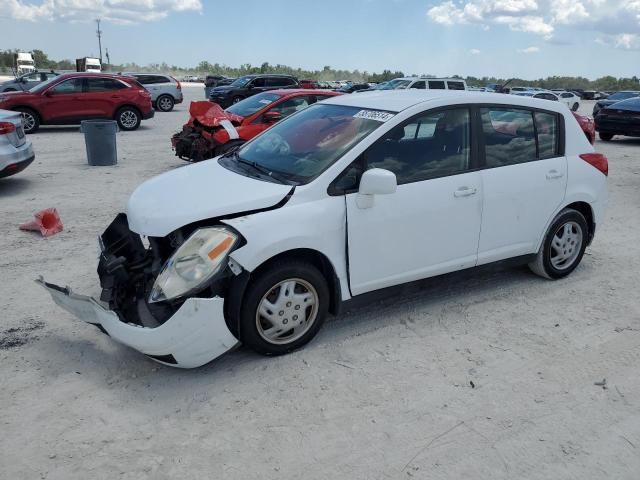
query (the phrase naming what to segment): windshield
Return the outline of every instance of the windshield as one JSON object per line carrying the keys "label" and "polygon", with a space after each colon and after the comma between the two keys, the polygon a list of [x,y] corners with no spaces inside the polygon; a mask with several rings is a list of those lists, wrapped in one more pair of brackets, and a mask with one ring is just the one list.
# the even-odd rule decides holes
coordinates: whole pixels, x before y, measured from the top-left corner
{"label": "windshield", "polygon": [[264,92],[241,101],[227,108],[225,111],[231,113],[244,117],[247,117],[253,114],[281,98],[281,95],[267,92]]}
{"label": "windshield", "polygon": [[390,81],[383,85],[378,88],[380,90],[387,90],[400,89],[407,88],[407,86],[412,82],[408,80],[404,80],[396,79]]}
{"label": "windshield", "polygon": [[265,171],[272,172],[274,178],[280,177],[296,184],[306,184],[333,164],[354,146],[394,115],[387,112],[335,105],[316,104],[301,111],[278,123],[250,142],[246,144],[237,151],[237,161],[256,165]]}
{"label": "windshield", "polygon": [[58,76],[54,76],[49,79],[29,89],[29,92],[36,93],[42,91],[47,88],[50,84],[59,79],[59,77]]}
{"label": "windshield", "polygon": [[247,76],[243,76],[245,77],[240,77],[233,81],[230,85],[230,86],[235,87],[242,87],[246,85],[253,77]]}
{"label": "windshield", "polygon": [[622,100],[630,98],[639,96],[639,92],[618,92],[613,94],[608,97],[609,100]]}

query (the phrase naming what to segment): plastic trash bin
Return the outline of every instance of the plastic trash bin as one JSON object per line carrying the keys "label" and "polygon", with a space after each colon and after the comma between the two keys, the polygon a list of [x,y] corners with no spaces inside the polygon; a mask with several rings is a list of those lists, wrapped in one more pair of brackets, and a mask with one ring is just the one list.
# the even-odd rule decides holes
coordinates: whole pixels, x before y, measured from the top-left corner
{"label": "plastic trash bin", "polygon": [[117,122],[113,120],[82,120],[80,129],[84,134],[88,163],[89,165],[98,166],[107,166],[117,164],[117,156],[116,133],[118,130]]}

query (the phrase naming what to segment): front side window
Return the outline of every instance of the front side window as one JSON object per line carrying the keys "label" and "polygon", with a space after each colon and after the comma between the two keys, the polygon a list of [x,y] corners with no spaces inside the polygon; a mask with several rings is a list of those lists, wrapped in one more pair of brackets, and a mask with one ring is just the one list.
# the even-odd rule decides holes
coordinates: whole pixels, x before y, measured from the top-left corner
{"label": "front side window", "polygon": [[256,78],[251,82],[251,86],[255,88],[262,88],[266,86],[266,83],[265,78]]}
{"label": "front side window", "polygon": [[83,88],[83,78],[74,78],[62,82],[57,85],[53,87],[52,91],[56,94],[65,94],[78,93],[82,92]]}
{"label": "front side window", "polygon": [[308,96],[299,96],[286,100],[279,104],[274,106],[270,111],[275,111],[280,113],[284,117],[288,116],[296,112],[305,108],[310,104]]}
{"label": "front side window", "polygon": [[395,114],[387,112],[320,103],[312,106],[276,124],[238,150],[234,161],[240,165],[252,165],[266,172],[271,172],[273,178],[280,178],[293,183],[302,184],[307,183],[320,174]]}
{"label": "front side window", "polygon": [[470,159],[470,117],[469,110],[465,108],[453,109],[426,113],[410,120],[392,129],[369,148],[364,154],[367,168],[380,168],[388,170],[396,174],[398,185],[461,173],[469,169]]}
{"label": "front side window", "polygon": [[426,82],[424,81],[418,81],[414,83],[413,83],[410,88],[415,89],[426,89]]}

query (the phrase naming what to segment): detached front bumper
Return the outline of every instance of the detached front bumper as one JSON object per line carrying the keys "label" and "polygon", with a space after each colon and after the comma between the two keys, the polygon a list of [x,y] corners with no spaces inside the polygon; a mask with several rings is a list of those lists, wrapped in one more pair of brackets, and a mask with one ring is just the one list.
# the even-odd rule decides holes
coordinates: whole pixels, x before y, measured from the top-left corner
{"label": "detached front bumper", "polygon": [[84,321],[99,327],[115,340],[136,350],[163,364],[181,368],[192,368],[202,366],[237,346],[239,342],[231,333],[226,324],[223,311],[224,300],[220,297],[208,298],[189,298],[165,323],[153,328],[123,322],[114,311],[106,309],[94,298],[73,293],[69,287],[61,287],[46,282],[41,278],[35,281],[45,288],[50,294],[55,303]]}

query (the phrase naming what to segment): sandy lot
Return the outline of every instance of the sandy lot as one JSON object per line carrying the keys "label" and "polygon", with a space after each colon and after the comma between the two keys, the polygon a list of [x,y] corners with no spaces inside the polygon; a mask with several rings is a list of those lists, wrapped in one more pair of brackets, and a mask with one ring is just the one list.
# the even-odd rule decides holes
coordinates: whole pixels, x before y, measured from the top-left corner
{"label": "sandy lot", "polygon": [[[0,471],[2,479],[341,479],[637,479],[640,466],[640,302],[638,292],[640,264],[640,140],[624,139],[595,145],[610,158],[610,206],[607,223],[601,226],[580,267],[567,280],[547,282],[522,269],[489,268],[441,277],[390,292],[382,299],[365,298],[326,324],[319,336],[303,350],[281,358],[263,358],[242,348],[203,368],[185,371],[163,367],[116,343],[57,308],[33,280],[37,275],[97,295],[96,237],[125,205],[128,195],[144,178],[184,165],[170,151],[169,137],[186,119],[187,103],[170,113],[159,113],[136,132],[118,134],[119,164],[112,168],[87,167],[83,139],[77,128],[46,128],[32,137],[38,160],[19,176],[0,181]],[[47,239],[17,230],[17,225],[45,207],[57,207],[65,224],[65,232]],[[187,99],[203,96],[200,88],[186,88]],[[606,378],[606,388],[593,384]],[[591,101],[582,108],[590,113]]]}

